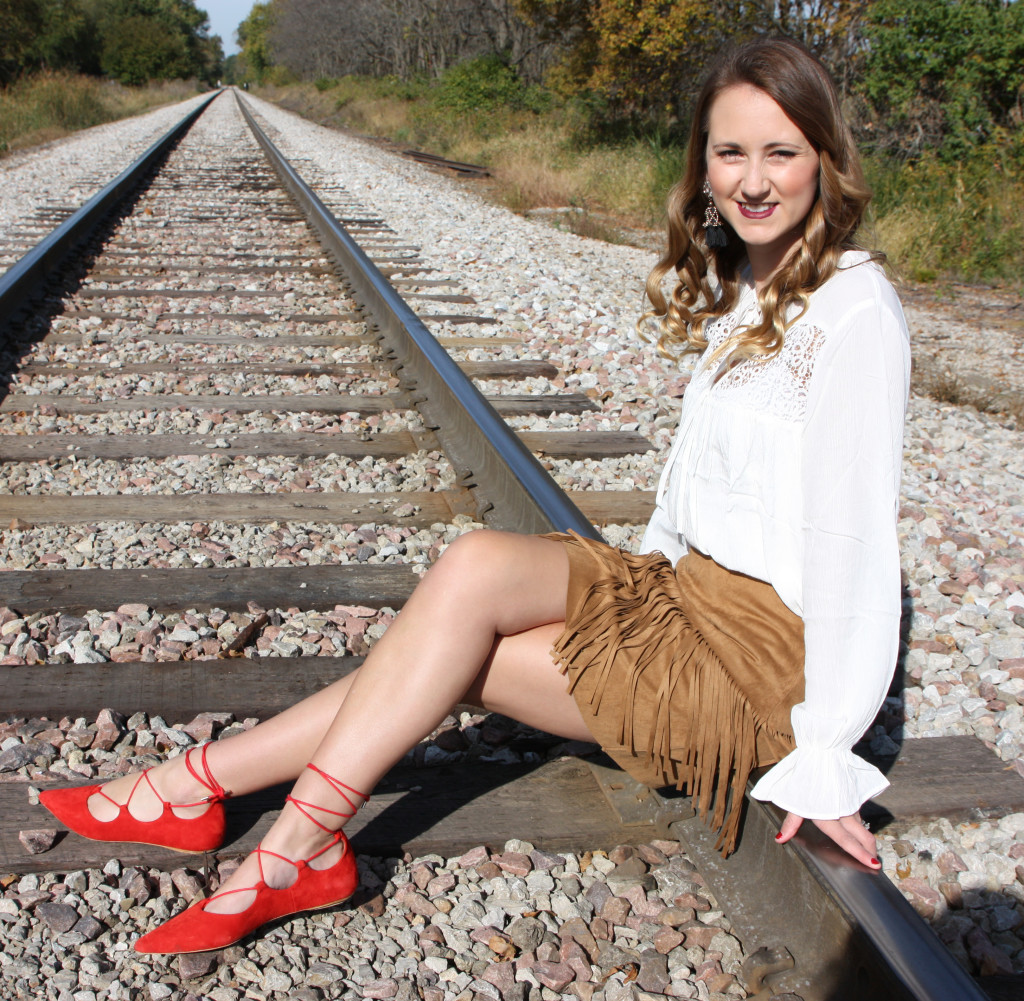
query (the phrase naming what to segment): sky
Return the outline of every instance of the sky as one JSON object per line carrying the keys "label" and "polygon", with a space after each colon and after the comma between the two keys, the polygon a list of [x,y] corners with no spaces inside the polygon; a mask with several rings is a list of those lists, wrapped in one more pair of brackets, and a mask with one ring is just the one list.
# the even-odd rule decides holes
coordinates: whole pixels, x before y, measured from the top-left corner
{"label": "sky", "polygon": [[207,12],[210,24],[210,35],[220,35],[225,56],[239,52],[235,36],[236,28],[247,16],[256,0],[204,0],[197,0],[196,6]]}

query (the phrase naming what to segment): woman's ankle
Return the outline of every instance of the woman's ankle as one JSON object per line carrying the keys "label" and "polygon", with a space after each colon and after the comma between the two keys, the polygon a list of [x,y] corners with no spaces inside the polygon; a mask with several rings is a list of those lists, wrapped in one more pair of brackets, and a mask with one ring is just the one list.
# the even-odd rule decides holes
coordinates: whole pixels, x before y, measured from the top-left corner
{"label": "woman's ankle", "polygon": [[277,819],[261,841],[261,847],[296,862],[314,857],[328,849],[338,841],[338,832],[342,827],[325,829],[319,825],[314,823],[291,801],[286,801]]}
{"label": "woman's ankle", "polygon": [[209,803],[228,795],[216,778],[214,755],[210,753],[215,744],[192,748],[170,759],[149,774],[161,797],[173,806],[178,816],[184,817],[201,814]]}

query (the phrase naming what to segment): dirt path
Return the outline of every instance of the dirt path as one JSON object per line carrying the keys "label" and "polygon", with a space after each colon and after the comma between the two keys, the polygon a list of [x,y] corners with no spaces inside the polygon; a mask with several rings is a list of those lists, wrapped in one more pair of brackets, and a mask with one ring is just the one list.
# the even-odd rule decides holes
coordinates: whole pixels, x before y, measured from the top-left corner
{"label": "dirt path", "polygon": [[915,363],[915,388],[937,398],[994,412],[1004,412],[1014,417],[1019,425],[1024,424],[1024,296],[1011,290],[950,282],[925,286],[903,286],[899,289],[910,327]]}

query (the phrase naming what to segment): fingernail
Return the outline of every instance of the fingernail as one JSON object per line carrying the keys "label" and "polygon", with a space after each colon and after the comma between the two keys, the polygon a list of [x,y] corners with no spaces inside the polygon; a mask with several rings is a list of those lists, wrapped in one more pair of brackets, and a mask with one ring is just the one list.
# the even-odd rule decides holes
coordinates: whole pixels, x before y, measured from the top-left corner
{"label": "fingernail", "polygon": [[869,863],[873,866],[880,866],[880,861],[876,858],[872,857]]}
{"label": "fingernail", "polygon": [[780,832],[775,835],[775,840],[776,842],[780,842],[782,840],[783,836],[782,832]]}

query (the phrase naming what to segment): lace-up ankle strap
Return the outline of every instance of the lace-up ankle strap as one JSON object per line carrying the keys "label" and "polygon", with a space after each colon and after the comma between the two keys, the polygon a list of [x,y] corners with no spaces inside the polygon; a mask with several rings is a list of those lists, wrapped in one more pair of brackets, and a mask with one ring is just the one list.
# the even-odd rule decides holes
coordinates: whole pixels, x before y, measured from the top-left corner
{"label": "lace-up ankle strap", "polygon": [[210,791],[210,795],[194,804],[175,804],[179,806],[195,806],[207,803],[218,802],[232,795],[224,789],[215,778],[207,762],[207,753],[210,743],[206,742],[201,747],[201,766],[203,774],[199,773],[193,765],[190,759],[190,755],[196,748],[190,748],[185,755],[185,761],[186,767],[192,777]]}
{"label": "lace-up ankle strap", "polygon": [[[333,810],[318,804],[299,800],[290,794],[285,799],[294,804],[304,816],[324,831],[332,834],[348,820],[352,818],[363,804],[369,800],[369,795],[361,792],[333,777],[311,762],[305,766],[321,776],[348,805],[349,812]],[[329,827],[308,811],[316,810],[340,819],[341,823],[333,827]],[[356,797],[363,802],[353,802],[352,796]]]}
{"label": "lace-up ankle strap", "polygon": [[103,787],[96,789],[97,794],[119,808],[119,810],[123,807],[127,808],[135,794],[142,781],[145,780],[159,802],[165,807],[169,805],[160,795],[149,776],[149,772],[153,769],[147,769],[139,774],[129,793],[128,797],[123,804],[119,803],[106,793]]}

